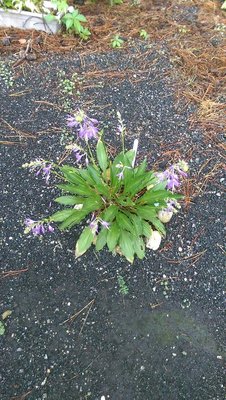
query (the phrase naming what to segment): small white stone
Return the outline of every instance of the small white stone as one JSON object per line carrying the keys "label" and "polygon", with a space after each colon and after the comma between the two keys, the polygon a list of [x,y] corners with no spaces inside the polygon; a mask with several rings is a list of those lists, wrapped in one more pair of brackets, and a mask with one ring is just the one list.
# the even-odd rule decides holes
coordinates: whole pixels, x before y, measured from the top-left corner
{"label": "small white stone", "polygon": [[178,249],[179,252],[182,252],[183,250],[180,246]]}
{"label": "small white stone", "polygon": [[153,231],[150,237],[147,241],[146,243],[146,247],[153,250],[157,250],[159,247],[160,246],[162,237],[161,236],[159,232],[157,231]]}

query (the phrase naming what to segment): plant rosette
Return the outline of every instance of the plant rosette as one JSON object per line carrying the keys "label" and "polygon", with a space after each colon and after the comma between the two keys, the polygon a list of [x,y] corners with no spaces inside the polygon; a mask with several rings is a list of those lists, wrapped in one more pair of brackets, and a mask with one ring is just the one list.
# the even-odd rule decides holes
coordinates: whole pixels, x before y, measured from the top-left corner
{"label": "plant rosette", "polygon": [[140,259],[144,258],[146,248],[157,250],[166,234],[165,225],[180,208],[178,200],[184,196],[175,192],[181,185],[187,175],[188,167],[187,162],[179,161],[162,172],[149,170],[145,158],[140,164],[136,162],[138,147],[138,140],[134,141],[133,149],[125,150],[125,126],[119,112],[116,134],[120,136],[122,144],[122,151],[113,159],[109,156],[106,145],[103,139],[103,132],[99,127],[99,123],[96,119],[90,118],[81,109],[74,114],[67,117],[67,125],[74,133],[75,140],[65,147],[73,159],[73,165],[61,165],[41,159],[22,165],[37,175],[42,175],[48,185],[51,175],[55,174],[59,182],[56,187],[64,193],[54,201],[64,207],[50,216],[39,221],[29,218],[25,220],[25,232],[34,234],[36,236],[54,232],[53,223],[57,223],[61,231],[71,228],[82,221],[85,221],[85,226],[76,244],[75,251],[75,256],[80,258],[93,244],[98,252],[106,246],[110,252],[124,256],[132,264],[136,255]]}

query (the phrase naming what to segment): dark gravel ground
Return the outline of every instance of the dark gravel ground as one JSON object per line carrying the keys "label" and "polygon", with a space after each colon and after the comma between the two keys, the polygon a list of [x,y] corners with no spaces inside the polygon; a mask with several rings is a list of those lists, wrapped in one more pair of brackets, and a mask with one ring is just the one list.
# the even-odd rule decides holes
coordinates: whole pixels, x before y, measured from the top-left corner
{"label": "dark gravel ground", "polygon": [[[74,259],[73,252],[79,229],[64,233],[57,232],[40,240],[23,234],[23,219],[28,216],[35,219],[53,212],[57,207],[49,204],[57,192],[51,184],[47,188],[41,177],[35,177],[21,168],[22,164],[39,156],[54,159],[61,156],[68,133],[65,129],[65,113],[61,108],[81,106],[104,122],[107,141],[117,145],[114,132],[115,110],[120,110],[128,128],[128,143],[139,137],[139,156],[149,155],[150,164],[157,161],[163,169],[167,161],[166,150],[176,151],[190,163],[192,177],[196,175],[209,156],[208,169],[216,160],[217,154],[211,143],[207,144],[201,130],[190,128],[188,120],[192,111],[176,100],[177,85],[174,79],[175,72],[165,48],[153,45],[151,50],[137,44],[127,52],[117,51],[107,54],[95,54],[84,57],[83,64],[75,53],[68,57],[57,56],[49,58],[38,65],[29,66],[16,78],[12,87],[7,89],[8,78],[0,79],[1,101],[1,117],[17,129],[37,135],[37,139],[25,141],[21,138],[9,138],[12,133],[2,121],[1,132],[5,140],[20,140],[20,144],[1,147],[2,185],[2,237],[1,272],[28,269],[15,277],[1,275],[1,290],[0,311],[12,310],[12,315],[5,321],[6,331],[0,338],[1,348],[0,399],[61,400],[183,400],[224,400],[223,377],[224,340],[223,317],[224,302],[223,287],[224,269],[222,191],[223,175],[219,172],[203,193],[196,197],[188,210],[182,210],[168,226],[168,235],[159,252],[148,252],[143,262],[136,260],[132,266],[118,256],[114,257],[105,250],[97,255],[92,248],[79,260]],[[63,70],[68,78],[75,72],[84,77],[81,96],[66,96],[59,84],[58,72]],[[120,295],[117,278],[122,275],[129,289],[128,296]],[[103,70],[125,72],[124,79],[110,79]],[[85,306],[85,310],[72,323],[62,323]],[[87,76],[96,69],[102,69],[103,73],[93,78],[91,86]],[[7,72],[10,77],[10,60],[3,60]],[[58,108],[37,101],[53,102]]]}

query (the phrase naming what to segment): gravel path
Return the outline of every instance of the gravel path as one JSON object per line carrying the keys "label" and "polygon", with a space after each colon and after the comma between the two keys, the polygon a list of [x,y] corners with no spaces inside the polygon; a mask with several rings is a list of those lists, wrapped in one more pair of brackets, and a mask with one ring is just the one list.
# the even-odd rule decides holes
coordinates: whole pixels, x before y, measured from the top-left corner
{"label": "gravel path", "polygon": [[[0,337],[1,351],[0,364],[1,400],[19,399],[44,400],[218,400],[224,400],[223,380],[224,334],[222,313],[224,308],[223,283],[224,264],[222,195],[224,178],[220,169],[202,192],[193,198],[190,207],[181,211],[168,226],[168,235],[159,252],[148,251],[144,261],[136,260],[132,266],[118,256],[114,257],[105,250],[97,255],[92,248],[80,260],[75,260],[73,254],[76,239],[80,233],[78,228],[63,234],[57,231],[41,240],[23,234],[23,219],[28,216],[35,219],[53,212],[58,207],[50,203],[57,191],[50,182],[48,189],[42,178],[33,176],[20,167],[23,163],[40,156],[52,159],[61,157],[69,132],[64,128],[67,109],[82,107],[91,115],[103,121],[107,141],[115,147],[119,145],[115,136],[116,111],[120,110],[128,130],[128,148],[136,137],[139,137],[139,158],[147,154],[150,162],[164,168],[172,157],[183,157],[190,163],[191,177],[201,183],[210,172],[218,160],[217,150],[206,139],[204,133],[189,126],[189,117],[193,110],[176,98],[178,86],[174,78],[175,72],[166,48],[154,44],[148,48],[138,43],[126,51],[116,51],[106,54],[91,54],[81,58],[74,54],[68,57],[56,56],[46,59],[38,65],[30,64],[15,77],[13,87],[8,87],[12,71],[9,58],[4,60],[5,75],[0,78],[2,133],[3,140],[20,143],[1,147],[3,194],[1,205],[2,215],[1,289],[0,314],[9,309],[13,313],[4,321],[6,332]],[[65,86],[62,82],[62,70],[70,81],[74,72],[78,74],[73,96],[65,93]],[[130,292],[125,297],[119,293],[118,275],[123,277]],[[7,271],[23,270],[17,276],[7,275]],[[73,321],[63,322],[84,308]],[[23,139],[24,132],[34,135],[33,139]],[[17,129],[12,132],[6,122]],[[77,89],[82,93],[76,96]]]}

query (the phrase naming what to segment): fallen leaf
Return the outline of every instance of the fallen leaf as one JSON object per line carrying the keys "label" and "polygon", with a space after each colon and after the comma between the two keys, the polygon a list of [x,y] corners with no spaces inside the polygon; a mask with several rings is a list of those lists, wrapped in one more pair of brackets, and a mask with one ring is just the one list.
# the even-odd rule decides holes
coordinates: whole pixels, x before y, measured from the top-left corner
{"label": "fallen leaf", "polygon": [[7,310],[5,311],[4,311],[2,315],[2,319],[4,320],[9,317],[12,313],[12,311],[11,310]]}
{"label": "fallen leaf", "polygon": [[27,41],[25,40],[27,39],[19,39],[19,43],[23,45],[24,43],[25,45]]}

